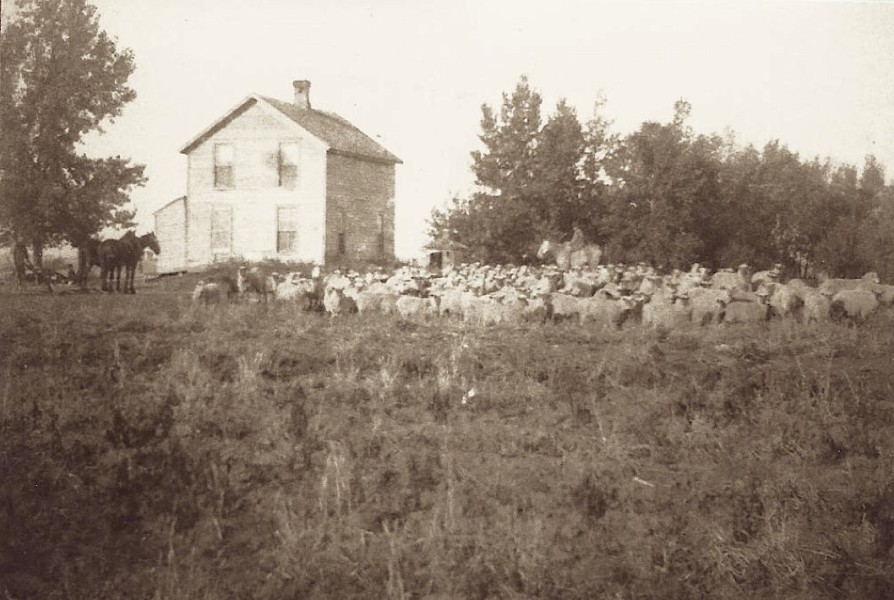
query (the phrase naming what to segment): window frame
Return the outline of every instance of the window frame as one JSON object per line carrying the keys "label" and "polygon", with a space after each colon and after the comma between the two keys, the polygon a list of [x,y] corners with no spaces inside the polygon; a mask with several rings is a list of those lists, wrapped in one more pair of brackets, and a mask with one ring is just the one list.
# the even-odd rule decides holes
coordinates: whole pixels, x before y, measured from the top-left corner
{"label": "window frame", "polygon": [[338,221],[339,225],[336,234],[336,256],[343,257],[347,255],[347,218],[345,210],[338,210]]}
{"label": "window frame", "polygon": [[[213,187],[217,190],[226,190],[235,188],[235,162],[236,150],[235,145],[231,142],[216,142],[213,147],[213,154],[212,158],[213,164]],[[221,164],[219,156],[219,150],[223,148],[230,148],[230,158],[228,164]]]}
{"label": "window frame", "polygon": [[[209,245],[213,255],[222,254],[228,254],[232,252],[233,240],[233,207],[228,204],[223,205],[212,205],[210,217]],[[222,238],[220,234],[224,231],[215,231],[215,223],[220,223],[220,220],[215,219],[215,214],[225,214],[227,215],[226,241],[225,245],[216,245],[215,237]],[[215,233],[219,234],[216,237]]]}
{"label": "window frame", "polygon": [[[301,142],[300,138],[292,140],[279,141],[277,170],[278,180],[278,187],[291,190],[298,189],[300,184]],[[284,150],[284,146],[295,146],[295,152],[294,162],[290,163],[285,160],[287,154]],[[295,171],[293,173],[285,171],[287,169]]]}
{"label": "window frame", "polygon": [[[276,254],[294,254],[298,252],[299,206],[294,204],[276,205]],[[293,211],[292,229],[282,229],[282,223],[283,221],[280,216],[282,211]],[[293,234],[291,247],[286,249],[282,249],[281,240],[281,236],[285,233],[289,233]]]}

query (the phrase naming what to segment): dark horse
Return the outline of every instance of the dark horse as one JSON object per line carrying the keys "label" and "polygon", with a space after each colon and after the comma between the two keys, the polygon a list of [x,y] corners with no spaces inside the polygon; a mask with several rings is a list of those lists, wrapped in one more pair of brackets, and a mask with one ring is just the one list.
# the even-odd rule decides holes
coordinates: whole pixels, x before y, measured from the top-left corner
{"label": "dark horse", "polygon": [[160,247],[153,232],[137,237],[133,231],[129,231],[117,240],[111,239],[100,242],[97,250],[101,271],[102,291],[111,291],[111,276],[114,270],[115,276],[115,291],[122,291],[120,285],[120,277],[122,266],[125,270],[125,283],[123,292],[135,294],[134,279],[137,265],[141,259],[144,251],[147,247],[157,254],[161,252]]}

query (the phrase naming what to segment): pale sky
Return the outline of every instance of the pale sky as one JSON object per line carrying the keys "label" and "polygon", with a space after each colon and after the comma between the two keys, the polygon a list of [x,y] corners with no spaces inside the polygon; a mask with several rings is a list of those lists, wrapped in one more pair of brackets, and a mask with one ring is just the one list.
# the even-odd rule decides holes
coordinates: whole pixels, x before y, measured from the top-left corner
{"label": "pale sky", "polygon": [[865,154],[874,153],[894,177],[894,2],[612,2],[576,1],[260,0],[95,0],[104,29],[135,52],[137,68],[129,83],[139,95],[103,136],[91,138],[86,151],[94,155],[120,154],[147,165],[148,185],[132,193],[142,230],[152,228],[152,211],[186,192],[186,160],[179,148],[252,92],[291,101],[293,79],[310,79],[312,106],[341,114],[405,161],[397,167],[397,254],[414,256],[425,241],[426,220],[432,208],[471,188],[470,152],[477,148],[481,103],[499,106],[502,91],[510,91],[523,73],[544,97],[543,117],[552,112],[559,97],[568,98],[583,123],[592,115],[594,102],[601,93],[607,101],[604,112],[621,134],[635,130],[644,120],[669,121],[674,101],[685,97],[693,106],[690,123],[698,134],[734,129],[740,143],[760,146],[777,137],[804,158],[818,156],[862,166]]}

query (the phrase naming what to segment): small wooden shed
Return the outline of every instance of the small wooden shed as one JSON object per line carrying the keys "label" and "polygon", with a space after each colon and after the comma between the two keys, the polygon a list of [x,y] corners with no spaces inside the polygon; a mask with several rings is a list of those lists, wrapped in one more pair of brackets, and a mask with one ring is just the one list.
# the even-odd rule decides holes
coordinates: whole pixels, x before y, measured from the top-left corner
{"label": "small wooden shed", "polygon": [[467,246],[459,242],[451,240],[440,240],[432,242],[425,247],[428,252],[428,268],[441,269],[450,266],[457,266],[466,262],[469,250]]}

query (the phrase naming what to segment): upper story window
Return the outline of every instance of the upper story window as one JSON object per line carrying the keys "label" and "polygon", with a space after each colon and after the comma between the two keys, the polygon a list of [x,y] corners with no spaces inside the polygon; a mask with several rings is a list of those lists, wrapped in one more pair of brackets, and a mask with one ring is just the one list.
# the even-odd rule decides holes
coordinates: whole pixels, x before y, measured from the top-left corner
{"label": "upper story window", "polygon": [[299,142],[283,142],[280,144],[279,159],[279,186],[288,189],[296,189],[298,178],[298,169],[300,149]]}
{"label": "upper story window", "polygon": [[233,166],[234,160],[234,149],[232,144],[224,143],[214,145],[214,187],[220,189],[234,188]]}

